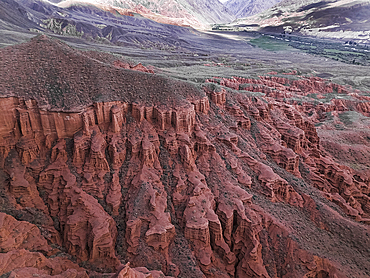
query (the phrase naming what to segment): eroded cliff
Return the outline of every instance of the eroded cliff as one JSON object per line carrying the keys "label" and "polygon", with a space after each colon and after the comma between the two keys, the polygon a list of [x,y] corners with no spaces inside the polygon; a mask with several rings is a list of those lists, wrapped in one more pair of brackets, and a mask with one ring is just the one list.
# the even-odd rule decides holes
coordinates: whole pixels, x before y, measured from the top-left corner
{"label": "eroded cliff", "polygon": [[[83,60],[83,69],[92,69],[85,83],[67,79],[55,81],[63,86],[83,91],[78,103],[72,103],[65,94],[51,108],[46,100],[60,92],[43,90],[51,80],[48,74],[41,87],[34,86],[27,92],[21,89],[30,80],[21,78],[16,82],[9,76],[2,75],[0,107],[4,111],[0,120],[0,169],[1,186],[0,247],[2,252],[0,274],[10,273],[11,277],[28,277],[33,274],[66,277],[101,277],[103,272],[115,277],[248,277],[364,277],[368,274],[370,206],[369,174],[365,171],[355,171],[322,147],[319,134],[325,128],[314,126],[322,121],[325,112],[356,111],[367,118],[366,101],[355,91],[314,77],[297,77],[296,81],[271,75],[257,79],[234,79],[213,78],[200,87],[147,73],[136,72],[90,58],[86,54],[76,52],[77,59]],[[28,44],[2,50],[1,67],[12,59],[28,57],[24,50],[34,46],[45,47],[43,55],[60,55],[60,65],[53,65],[56,71],[74,72],[78,66],[65,64],[63,53],[75,51],[42,36]],[[293,97],[315,93],[326,94],[334,92],[354,97],[340,106],[337,99],[326,106],[314,106],[309,102],[298,103]],[[98,83],[89,83],[95,65],[107,75]],[[160,87],[145,91],[151,82]],[[41,67],[48,61],[36,60]],[[367,156],[361,166],[369,161]],[[98,96],[106,101],[98,101]]]}

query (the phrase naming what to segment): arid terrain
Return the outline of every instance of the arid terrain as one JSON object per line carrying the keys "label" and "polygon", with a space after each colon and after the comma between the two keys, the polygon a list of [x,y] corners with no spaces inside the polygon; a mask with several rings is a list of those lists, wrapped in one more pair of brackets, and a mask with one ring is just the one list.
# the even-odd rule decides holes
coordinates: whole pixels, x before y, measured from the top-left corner
{"label": "arid terrain", "polygon": [[242,18],[230,23],[223,27],[242,30],[280,33],[297,34],[310,37],[335,39],[338,40],[353,40],[357,42],[369,45],[370,33],[369,29],[370,25],[370,1],[366,0],[358,0],[354,1],[346,0],[283,0],[271,8],[247,18]]}
{"label": "arid terrain", "polygon": [[[363,45],[351,45],[352,53],[344,53],[350,42],[280,34],[233,31],[201,31],[190,28],[158,23],[142,17],[120,15],[88,6],[78,6],[65,9],[41,2],[3,0],[0,4],[0,106],[2,111],[0,115],[0,277],[110,277],[114,278],[205,277],[296,277],[313,278],[370,277],[370,96],[369,57]],[[10,13],[9,6],[20,5]]]}

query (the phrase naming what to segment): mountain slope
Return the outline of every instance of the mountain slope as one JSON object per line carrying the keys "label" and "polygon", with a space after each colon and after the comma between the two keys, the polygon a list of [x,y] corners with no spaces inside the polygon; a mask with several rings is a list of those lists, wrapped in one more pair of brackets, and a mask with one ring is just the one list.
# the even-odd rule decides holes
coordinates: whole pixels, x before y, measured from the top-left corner
{"label": "mountain slope", "polygon": [[260,14],[238,21],[235,25],[258,25],[257,29],[261,31],[299,33],[306,35],[321,37],[344,39],[353,39],[362,42],[370,43],[370,1],[366,0],[352,1],[345,0],[327,1],[296,1],[288,0],[281,2],[270,9]]}
{"label": "mountain slope", "polygon": [[269,0],[265,1],[257,0],[230,0],[225,3],[226,8],[232,12],[237,18],[241,18],[257,14],[273,6],[281,0]]}
{"label": "mountain slope", "polygon": [[[0,24],[1,29],[19,32],[26,33],[32,36],[32,31],[52,33],[69,37],[81,38],[100,43],[124,46],[130,46],[148,49],[165,49],[187,51],[191,51],[195,48],[198,49],[204,47],[201,45],[198,47],[197,39],[200,33],[192,28],[178,26],[171,24],[162,24],[139,15],[131,16],[126,16],[118,13],[114,10],[107,11],[92,5],[76,5],[66,8],[62,8],[43,1],[22,0],[22,1],[7,0],[5,1],[0,1],[0,14],[5,14],[1,17]],[[6,37],[0,36],[0,43],[8,44],[12,42],[13,33]]]}
{"label": "mountain slope", "polygon": [[26,8],[19,4],[15,1],[11,0],[1,0],[0,3],[0,25],[2,29],[7,25],[8,27],[13,26],[30,28],[34,28],[38,26],[33,22],[33,21],[29,19],[29,14]]}
{"label": "mountain slope", "polygon": [[78,4],[87,4],[94,5],[108,9],[115,9],[119,12],[129,11],[141,14],[142,16],[147,17],[160,22],[167,23],[180,25],[190,25],[194,27],[203,28],[210,24],[217,23],[227,23],[234,20],[235,16],[225,8],[223,4],[217,0],[155,0],[151,1],[141,0],[95,0],[67,0],[59,2],[58,6],[63,7],[67,7]]}

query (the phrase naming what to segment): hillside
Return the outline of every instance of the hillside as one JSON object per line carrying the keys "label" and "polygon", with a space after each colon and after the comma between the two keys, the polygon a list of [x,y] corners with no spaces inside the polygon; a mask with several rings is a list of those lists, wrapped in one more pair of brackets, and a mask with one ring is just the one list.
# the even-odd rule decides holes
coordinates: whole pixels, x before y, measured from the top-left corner
{"label": "hillside", "polygon": [[250,16],[261,12],[266,10],[274,5],[280,1],[278,0],[271,0],[267,1],[255,0],[230,0],[225,3],[226,8],[233,13],[236,17],[237,18],[241,18]]}
{"label": "hillside", "polygon": [[294,33],[322,38],[331,38],[345,40],[353,40],[364,43],[369,43],[370,39],[370,20],[370,2],[366,0],[352,1],[343,0],[331,1],[296,1],[289,0],[283,1],[266,11],[248,18],[239,20],[233,26],[258,26],[251,29],[263,32],[270,32],[281,33],[283,32]]}
{"label": "hillside", "polygon": [[217,0],[158,0],[152,1],[136,0],[122,1],[100,0],[96,1],[84,0],[82,1],[70,0],[58,2],[58,7],[69,7],[73,5],[81,5],[85,4],[94,5],[104,9],[117,9],[118,12],[122,13],[133,12],[162,23],[167,23],[181,25],[189,25],[198,28],[205,28],[211,24],[218,23],[227,23],[232,21],[235,19],[234,15],[225,8],[222,3]]}
{"label": "hillside", "polygon": [[126,10],[124,15],[113,9],[104,9],[108,7],[98,7],[90,5],[76,5],[66,8],[61,8],[43,1],[37,1],[25,0],[21,1],[7,0],[0,2],[0,10],[4,15],[0,23],[2,30],[9,30],[1,39],[6,43],[12,43],[19,36],[28,36],[32,37],[36,34],[45,32],[51,34],[93,41],[99,44],[137,47],[145,49],[173,49],[187,51],[191,51],[193,42],[191,38],[199,36],[199,32],[190,27],[183,27],[177,26],[178,21],[165,22],[174,24],[166,24],[157,22],[139,15],[134,15]]}

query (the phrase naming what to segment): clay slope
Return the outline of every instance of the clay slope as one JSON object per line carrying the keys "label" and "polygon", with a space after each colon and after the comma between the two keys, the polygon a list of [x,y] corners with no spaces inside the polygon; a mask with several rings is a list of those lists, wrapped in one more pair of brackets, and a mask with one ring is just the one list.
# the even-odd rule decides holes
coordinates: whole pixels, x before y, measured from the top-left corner
{"label": "clay slope", "polygon": [[[258,79],[235,78],[231,79],[213,78],[197,86],[148,73],[144,73],[118,67],[110,55],[80,52],[43,36],[34,39],[29,43],[1,50],[0,66],[10,71],[0,73],[0,103],[3,113],[0,119],[0,176],[1,180],[0,249],[0,275],[8,273],[13,277],[51,276],[66,277],[103,277],[148,277],[331,277],[368,277],[370,204],[369,177],[366,171],[356,172],[322,149],[316,126],[329,111],[337,115],[347,110],[368,117],[368,99],[353,90],[317,78],[294,75],[293,79],[272,74]],[[312,107],[309,97],[315,94],[330,95],[334,92],[350,97],[348,101],[334,100],[326,106]],[[13,74],[21,66],[24,74]]]}
{"label": "clay slope", "polygon": [[[154,76],[149,72],[145,74],[140,74],[136,71],[126,70],[127,65],[113,56],[108,58],[102,53],[81,52],[70,48],[65,44],[56,40],[51,40],[44,36],[39,36],[28,43],[5,49],[1,53],[1,62],[5,69],[0,76],[0,88],[3,96],[27,96],[37,98],[39,105],[49,110],[68,111],[79,111],[96,102],[120,100],[130,102],[152,103],[157,102],[164,98],[168,98],[168,102],[181,103],[182,97],[197,96],[204,96],[204,93],[200,93],[194,85],[176,81],[163,76]],[[23,60],[19,61],[19,53],[24,56]],[[182,92],[174,99],[173,93]]]}

